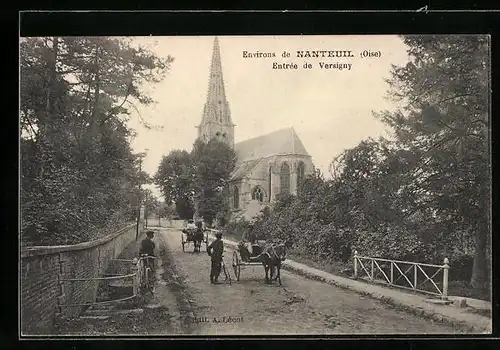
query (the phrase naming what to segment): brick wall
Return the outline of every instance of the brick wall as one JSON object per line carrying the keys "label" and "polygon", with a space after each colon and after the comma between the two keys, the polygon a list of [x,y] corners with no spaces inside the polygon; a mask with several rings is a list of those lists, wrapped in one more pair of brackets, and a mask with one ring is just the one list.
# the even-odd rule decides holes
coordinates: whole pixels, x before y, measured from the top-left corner
{"label": "brick wall", "polygon": [[66,307],[59,308],[59,305],[81,304],[95,301],[97,293],[98,281],[84,281],[60,282],[59,279],[83,278],[101,277],[109,265],[111,259],[117,258],[120,254],[136,237],[136,225],[132,224],[117,232],[99,240],[68,246],[32,247],[21,252],[20,272],[21,302],[21,331],[22,335],[50,334],[53,328],[56,316],[70,318],[78,315],[82,310],[82,306]]}

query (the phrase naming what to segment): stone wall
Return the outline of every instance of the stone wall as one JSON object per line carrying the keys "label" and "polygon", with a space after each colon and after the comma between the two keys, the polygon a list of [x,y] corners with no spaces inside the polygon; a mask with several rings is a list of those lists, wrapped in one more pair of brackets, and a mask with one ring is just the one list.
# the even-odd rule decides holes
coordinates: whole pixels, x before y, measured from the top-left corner
{"label": "stone wall", "polygon": [[[74,245],[62,246],[31,247],[21,251],[20,268],[21,320],[21,331],[22,335],[48,334],[52,331],[56,317],[62,317],[69,318],[77,316],[82,310],[83,306],[60,307],[65,305],[90,303],[95,301],[99,281],[60,281],[64,279],[82,279],[102,276],[106,270],[111,260],[117,258],[124,248],[136,239],[136,224],[130,224],[115,233],[94,241]],[[139,224],[140,234],[143,230],[143,223]]]}

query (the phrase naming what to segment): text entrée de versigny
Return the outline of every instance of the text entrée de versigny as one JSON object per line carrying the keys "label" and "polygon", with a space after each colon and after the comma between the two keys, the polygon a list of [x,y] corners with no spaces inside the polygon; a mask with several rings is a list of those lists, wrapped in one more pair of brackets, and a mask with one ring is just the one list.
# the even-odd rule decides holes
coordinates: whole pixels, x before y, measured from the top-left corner
{"label": "text entr\u00e9e de versigny", "polygon": [[[351,70],[352,66],[352,63],[338,62],[332,63],[323,61],[312,63],[306,61],[300,64],[293,62],[283,62],[272,62],[272,70],[296,70],[301,68],[306,69],[313,69],[313,63],[315,67],[326,70]],[[296,52],[295,58],[344,58],[348,59],[354,57],[353,51],[349,50],[301,50]],[[242,54],[244,58],[275,58],[278,56],[273,52],[253,52],[243,51]],[[285,59],[291,58],[291,52],[284,51],[281,56]]]}

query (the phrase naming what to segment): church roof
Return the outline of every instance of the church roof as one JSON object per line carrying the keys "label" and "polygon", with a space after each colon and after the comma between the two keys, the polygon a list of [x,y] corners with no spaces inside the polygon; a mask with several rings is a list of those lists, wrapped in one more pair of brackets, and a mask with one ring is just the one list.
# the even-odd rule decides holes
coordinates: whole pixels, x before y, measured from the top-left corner
{"label": "church roof", "polygon": [[309,155],[293,127],[291,127],[276,131],[237,143],[234,147],[237,157],[239,163],[270,156],[290,154],[305,155]]}
{"label": "church roof", "polygon": [[237,164],[232,174],[231,173],[230,181],[240,179],[246,175],[249,172],[259,163],[261,159],[260,158],[258,159],[252,160],[245,162]]}
{"label": "church roof", "polygon": [[293,154],[310,156],[293,128],[291,127],[272,132],[261,136],[240,142],[235,145],[235,150],[237,157],[237,164],[231,176],[230,181],[243,178],[245,176],[262,161],[263,158],[276,155],[284,155]]}

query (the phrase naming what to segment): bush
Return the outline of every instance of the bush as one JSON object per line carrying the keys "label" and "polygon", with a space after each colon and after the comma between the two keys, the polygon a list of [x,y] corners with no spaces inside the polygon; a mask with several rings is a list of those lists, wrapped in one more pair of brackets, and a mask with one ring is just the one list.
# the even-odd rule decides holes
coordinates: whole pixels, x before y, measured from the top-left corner
{"label": "bush", "polygon": [[234,222],[230,222],[225,225],[222,230],[224,236],[229,236],[233,238],[238,241],[244,238],[245,237],[247,237],[251,229],[251,225],[248,221],[244,220],[240,220],[242,221]]}
{"label": "bush", "polygon": [[469,280],[471,276],[473,244],[465,239],[470,236],[459,231],[455,232],[422,223],[414,224],[400,220],[383,220],[373,212],[378,207],[353,201],[349,187],[334,181],[325,181],[319,178],[312,178],[297,196],[284,196],[279,198],[272,211],[266,208],[255,220],[253,226],[247,222],[229,223],[225,229],[226,233],[238,239],[252,232],[257,239],[278,239],[284,242],[291,253],[317,262],[335,265],[339,262],[346,263],[350,261],[356,249],[360,255],[365,256],[441,265],[445,256],[450,259],[450,281]]}
{"label": "bush", "polygon": [[473,256],[469,255],[463,255],[459,257],[458,256],[450,261],[449,280],[452,281],[470,281],[473,262]]}

